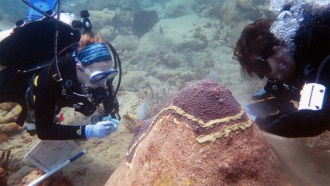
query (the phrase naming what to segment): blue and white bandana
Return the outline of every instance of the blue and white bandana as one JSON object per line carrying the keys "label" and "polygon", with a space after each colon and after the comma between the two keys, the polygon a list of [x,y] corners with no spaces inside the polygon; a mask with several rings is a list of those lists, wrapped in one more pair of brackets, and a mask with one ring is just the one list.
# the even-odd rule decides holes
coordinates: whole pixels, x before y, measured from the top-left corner
{"label": "blue and white bandana", "polygon": [[98,62],[102,61],[111,60],[111,55],[107,46],[105,43],[95,43],[87,46],[77,53],[77,57],[84,67],[85,67],[94,63],[94,62]]}

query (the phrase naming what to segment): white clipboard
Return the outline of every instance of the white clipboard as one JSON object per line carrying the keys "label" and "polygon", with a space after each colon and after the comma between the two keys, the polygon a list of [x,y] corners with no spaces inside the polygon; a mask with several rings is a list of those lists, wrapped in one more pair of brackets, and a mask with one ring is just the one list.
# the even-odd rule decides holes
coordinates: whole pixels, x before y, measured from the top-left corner
{"label": "white clipboard", "polygon": [[40,169],[47,173],[51,171],[55,168],[62,164],[71,156],[73,152],[76,148],[78,146],[77,143],[72,140],[41,140],[26,154],[24,158],[36,166]]}

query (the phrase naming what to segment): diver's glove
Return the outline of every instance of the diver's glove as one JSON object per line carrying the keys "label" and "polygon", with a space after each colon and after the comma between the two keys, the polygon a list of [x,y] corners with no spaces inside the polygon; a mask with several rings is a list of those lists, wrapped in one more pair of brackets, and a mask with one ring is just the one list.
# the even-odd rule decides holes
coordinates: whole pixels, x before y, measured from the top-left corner
{"label": "diver's glove", "polygon": [[115,119],[107,117],[108,118],[104,120],[96,123],[95,125],[86,125],[85,130],[85,135],[87,139],[96,137],[97,138],[102,138],[107,136],[116,131],[118,127],[119,123],[119,121]]}

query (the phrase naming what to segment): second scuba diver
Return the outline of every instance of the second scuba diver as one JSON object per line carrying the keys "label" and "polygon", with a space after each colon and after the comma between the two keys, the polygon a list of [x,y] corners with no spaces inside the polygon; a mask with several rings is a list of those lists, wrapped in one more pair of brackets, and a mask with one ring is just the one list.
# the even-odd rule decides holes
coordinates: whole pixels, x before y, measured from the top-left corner
{"label": "second scuba diver", "polygon": [[[329,76],[330,70],[330,34],[330,10],[329,6],[315,8],[311,5],[303,5],[304,10],[298,27],[293,35],[286,41],[279,38],[271,31],[274,25],[274,21],[262,19],[254,22],[246,26],[242,32],[240,37],[236,44],[234,55],[244,69],[250,74],[255,74],[261,78],[268,77],[267,85],[252,98],[255,99],[263,99],[273,97],[277,100],[272,103],[278,107],[277,113],[266,117],[257,117],[255,121],[262,130],[274,134],[286,137],[306,137],[318,135],[325,131],[330,129],[330,100],[329,89],[326,88],[325,97],[323,101],[323,108],[319,110],[297,110],[290,102],[293,100],[299,101],[300,97],[300,93],[305,83],[311,83],[316,82],[326,87],[330,86],[330,80]],[[287,27],[282,20],[278,20],[281,26]],[[290,32],[286,31],[279,34],[287,34]],[[290,11],[290,6],[285,7]]]}

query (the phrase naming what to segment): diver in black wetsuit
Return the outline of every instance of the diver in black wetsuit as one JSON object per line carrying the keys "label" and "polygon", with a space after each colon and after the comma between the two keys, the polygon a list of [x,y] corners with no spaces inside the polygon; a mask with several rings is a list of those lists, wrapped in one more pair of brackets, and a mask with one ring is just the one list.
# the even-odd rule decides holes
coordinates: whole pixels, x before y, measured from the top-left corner
{"label": "diver in black wetsuit", "polygon": [[[22,126],[27,116],[34,115],[36,133],[40,139],[58,140],[91,138],[94,137],[106,137],[116,130],[118,126],[120,117],[118,113],[119,107],[116,97],[116,92],[112,85],[112,81],[118,73],[118,57],[116,52],[111,45],[101,38],[93,35],[86,34],[68,41],[60,37],[59,46],[60,51],[56,60],[52,60],[51,55],[42,57],[37,63],[40,68],[35,68],[22,70],[18,65],[11,64],[17,60],[17,64],[24,64],[22,56],[27,56],[26,60],[26,64],[33,64],[32,59],[40,59],[33,53],[26,54],[23,52],[20,58],[8,57],[10,52],[7,48],[19,48],[11,46],[13,40],[23,38],[25,38],[20,36],[31,33],[36,34],[32,32],[26,32],[19,34],[20,30],[19,28],[7,39],[0,42],[0,46],[4,49],[0,56],[0,63],[6,67],[0,71],[0,103],[12,101],[21,105],[23,109],[16,122]],[[100,117],[101,119],[94,125],[71,126],[65,125],[60,125],[56,119],[56,116],[63,107],[73,107],[77,111],[89,117],[98,108],[99,104],[103,104],[104,110]],[[37,50],[47,51],[52,49],[43,49],[36,45]],[[44,61],[48,61],[45,66],[40,65]],[[22,44],[22,48],[29,49],[26,45]],[[76,35],[71,33],[66,33],[69,35]],[[30,109],[34,110],[31,114]],[[69,44],[66,48],[63,46]],[[42,21],[39,22],[44,25]]]}
{"label": "diver in black wetsuit", "polygon": [[[254,73],[261,78],[266,77],[269,79],[264,89],[252,97],[258,100],[271,98],[274,100],[272,104],[278,106],[278,112],[263,118],[257,117],[256,122],[261,129],[270,133],[287,137],[305,137],[318,135],[325,131],[330,129],[330,91],[328,87],[330,86],[330,19],[330,6],[318,7],[314,7],[305,3],[303,12],[298,27],[294,33],[288,41],[284,41],[275,36],[271,31],[274,22],[270,20],[258,20],[244,28],[235,48],[234,55],[244,69],[250,74]],[[300,97],[300,93],[305,83],[317,83],[325,86],[325,96],[323,102],[323,108],[319,110],[298,110],[291,104],[291,100],[299,101]],[[291,10],[290,4],[286,9]]]}
{"label": "diver in black wetsuit", "polygon": [[[90,135],[95,135],[95,137],[104,137],[108,131],[99,131],[94,134],[90,134],[90,127],[102,127],[98,130],[106,130],[106,128],[102,129],[106,123],[78,127],[74,126],[67,126],[52,124],[48,123],[54,123],[54,113],[65,106],[74,107],[78,111],[86,115],[91,115],[95,110],[99,103],[103,103],[105,110],[103,116],[107,116],[107,114],[111,114],[114,119],[118,112],[119,106],[114,94],[114,90],[111,84],[112,79],[119,72],[112,67],[110,50],[105,42],[89,44],[84,48],[77,52],[76,56],[64,56],[60,60],[59,67],[61,75],[63,79],[63,84],[57,82],[58,73],[55,69],[54,65],[49,69],[42,70],[34,79],[33,84],[33,94],[35,97],[35,111],[36,131],[40,139],[70,139],[87,137],[91,137]],[[84,42],[89,42],[90,37],[81,37],[86,41],[81,41],[80,44]],[[73,49],[73,53],[75,53],[76,49]],[[73,54],[71,49],[69,54]],[[110,125],[108,127],[114,127]]]}

